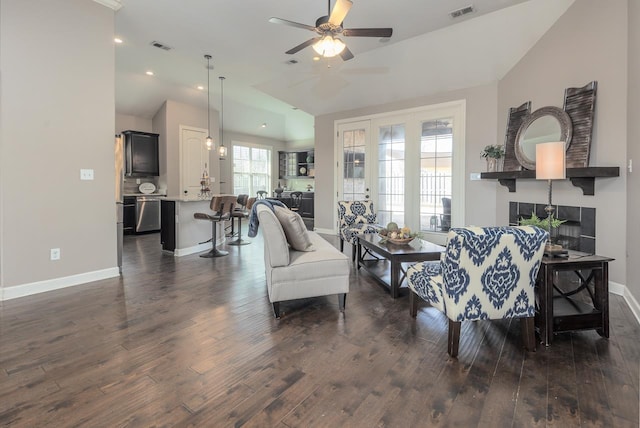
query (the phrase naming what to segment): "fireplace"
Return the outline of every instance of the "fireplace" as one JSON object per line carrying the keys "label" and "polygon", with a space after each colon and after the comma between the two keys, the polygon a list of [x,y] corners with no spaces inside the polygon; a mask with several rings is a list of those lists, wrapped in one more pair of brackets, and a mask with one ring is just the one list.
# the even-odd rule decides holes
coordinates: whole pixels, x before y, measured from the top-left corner
{"label": "fireplace", "polygon": [[[595,254],[596,218],[596,208],[555,205],[554,217],[560,220],[567,220],[558,228],[557,235],[553,236],[554,241],[567,249],[580,251],[591,254]],[[540,218],[546,218],[547,214],[544,209],[547,204],[539,204],[520,202],[509,202],[509,225],[517,225],[520,218],[529,218],[533,212]]]}

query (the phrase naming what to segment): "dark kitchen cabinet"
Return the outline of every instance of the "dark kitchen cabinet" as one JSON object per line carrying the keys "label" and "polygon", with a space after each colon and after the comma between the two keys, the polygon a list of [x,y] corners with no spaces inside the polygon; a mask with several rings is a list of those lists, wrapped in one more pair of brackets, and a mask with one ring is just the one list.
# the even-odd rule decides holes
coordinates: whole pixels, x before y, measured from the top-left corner
{"label": "dark kitchen cabinet", "polygon": [[136,223],[136,196],[130,197],[125,196],[123,200],[123,230],[125,234],[131,234],[135,233]]}
{"label": "dark kitchen cabinet", "polygon": [[283,179],[298,178],[314,178],[315,170],[315,157],[314,150],[305,150],[307,151],[291,152],[279,152],[279,178]]}
{"label": "dark kitchen cabinet", "polygon": [[125,172],[125,176],[134,177],[142,177],[159,176],[159,149],[158,142],[159,134],[128,130],[121,133],[124,137]]}
{"label": "dark kitchen cabinet", "polygon": [[161,203],[161,241],[162,249],[168,251],[175,251],[176,245],[176,203],[173,201],[167,201],[163,200]]}
{"label": "dark kitchen cabinet", "polygon": [[304,192],[302,197],[300,211],[300,216],[308,218],[314,218],[314,192]]}

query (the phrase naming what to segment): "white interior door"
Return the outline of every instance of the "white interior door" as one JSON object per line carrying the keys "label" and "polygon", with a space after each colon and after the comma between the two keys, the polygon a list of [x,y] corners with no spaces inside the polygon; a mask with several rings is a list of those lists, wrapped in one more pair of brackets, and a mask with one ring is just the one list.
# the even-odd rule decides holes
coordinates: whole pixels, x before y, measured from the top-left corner
{"label": "white interior door", "polygon": [[188,195],[192,196],[196,195],[200,192],[201,186],[200,182],[204,171],[210,172],[208,163],[209,159],[209,151],[207,150],[206,143],[207,130],[203,129],[184,126],[180,126],[180,154],[181,158],[180,163],[181,168],[180,173],[181,195]]}
{"label": "white interior door", "polygon": [[338,124],[337,129],[337,137],[336,152],[338,174],[337,175],[337,200],[363,200],[371,198],[370,167],[367,154],[369,150],[370,140],[370,120]]}

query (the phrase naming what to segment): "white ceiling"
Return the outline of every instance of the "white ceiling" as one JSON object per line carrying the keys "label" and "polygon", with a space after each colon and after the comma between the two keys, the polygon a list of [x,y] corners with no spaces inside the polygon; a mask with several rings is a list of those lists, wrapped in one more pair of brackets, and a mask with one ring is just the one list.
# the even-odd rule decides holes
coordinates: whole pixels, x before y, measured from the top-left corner
{"label": "white ceiling", "polygon": [[[386,43],[376,38],[343,37],[344,41],[356,57],[344,63],[341,59],[313,61],[314,50],[307,48],[294,55],[285,55],[285,51],[314,36],[307,30],[269,23],[268,19],[273,16],[314,26],[317,18],[327,14],[327,2],[323,0],[247,0],[225,1],[199,0],[121,0],[122,7],[116,13],[116,35],[125,41],[116,47],[116,109],[118,113],[152,118],[166,98],[206,108],[208,93],[196,89],[197,84],[206,86],[207,72],[204,54],[212,54],[211,91],[211,107],[220,110],[220,84],[218,76],[224,76],[224,129],[288,141],[313,139],[313,116],[426,95],[449,90],[485,84],[500,79],[550,27],[574,0],[354,0],[353,5],[344,22],[344,28],[393,27],[393,35]],[[476,12],[455,20],[448,15],[451,11],[473,4]],[[172,47],[169,52],[149,45],[154,40]],[[155,76],[144,75],[146,70],[154,70]],[[290,59],[296,59],[299,64],[288,64]]]}

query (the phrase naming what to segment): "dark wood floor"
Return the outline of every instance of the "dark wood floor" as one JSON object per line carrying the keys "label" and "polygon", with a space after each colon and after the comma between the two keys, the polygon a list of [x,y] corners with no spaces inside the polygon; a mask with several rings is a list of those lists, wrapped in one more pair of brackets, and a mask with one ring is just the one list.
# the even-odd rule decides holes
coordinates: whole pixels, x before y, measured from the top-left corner
{"label": "dark wood floor", "polygon": [[594,330],[556,335],[553,346],[530,354],[522,351],[519,322],[504,321],[463,323],[459,359],[449,359],[446,350],[446,317],[432,308],[421,308],[415,321],[409,315],[407,296],[394,300],[365,273],[353,272],[345,316],[339,314],[336,297],[312,299],[283,304],[284,318],[275,321],[266,294],[261,240],[257,238],[248,246],[227,248],[231,255],[217,259],[201,259],[197,255],[175,258],[160,251],[158,235],[126,236],[124,277],[4,302],[0,309],[0,425],[13,427],[220,426],[297,427],[317,426],[340,427],[482,426],[486,427],[577,426],[638,427],[640,329],[623,299],[611,295],[611,339],[601,339]]}

